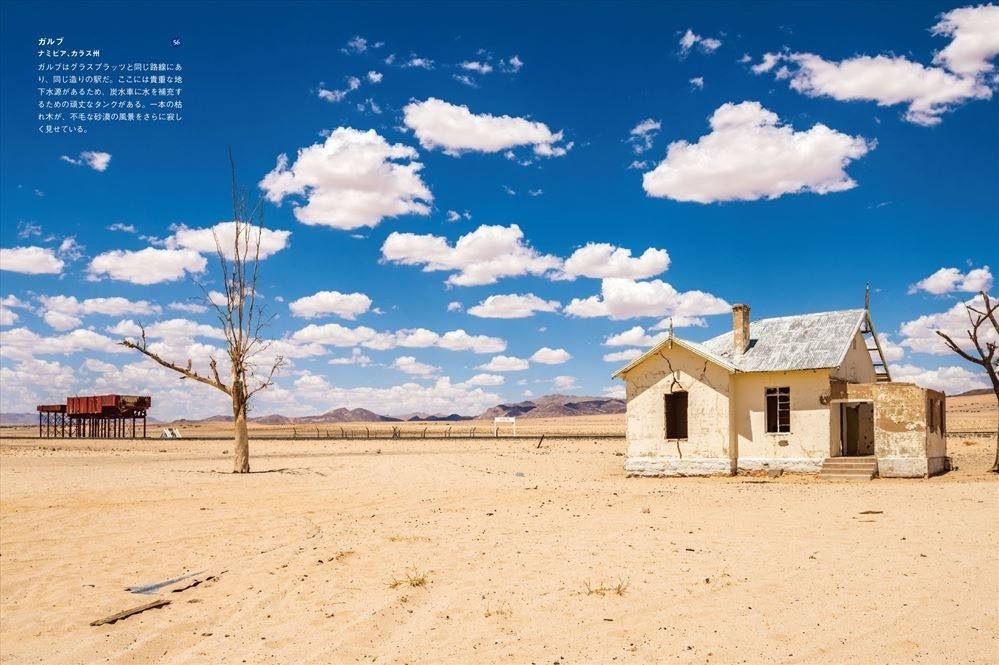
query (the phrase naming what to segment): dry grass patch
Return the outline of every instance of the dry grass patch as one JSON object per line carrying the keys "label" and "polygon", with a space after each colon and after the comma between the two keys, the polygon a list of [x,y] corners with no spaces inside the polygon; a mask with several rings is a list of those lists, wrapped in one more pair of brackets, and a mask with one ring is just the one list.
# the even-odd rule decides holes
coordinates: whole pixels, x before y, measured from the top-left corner
{"label": "dry grass patch", "polygon": [[425,587],[428,583],[428,576],[427,572],[420,572],[415,567],[406,572],[404,577],[400,579],[394,576],[388,586],[391,589],[396,589],[402,586],[407,585],[413,588],[418,588]]}
{"label": "dry grass patch", "polygon": [[602,582],[598,585],[594,587],[588,579],[584,584],[584,593],[588,596],[592,595],[605,596],[609,594],[614,594],[618,596],[623,596],[630,585],[630,581],[625,581],[618,578],[617,584],[611,585],[606,585]]}
{"label": "dry grass patch", "polygon": [[431,542],[431,538],[424,536],[411,536],[393,535],[388,537],[389,542]]}

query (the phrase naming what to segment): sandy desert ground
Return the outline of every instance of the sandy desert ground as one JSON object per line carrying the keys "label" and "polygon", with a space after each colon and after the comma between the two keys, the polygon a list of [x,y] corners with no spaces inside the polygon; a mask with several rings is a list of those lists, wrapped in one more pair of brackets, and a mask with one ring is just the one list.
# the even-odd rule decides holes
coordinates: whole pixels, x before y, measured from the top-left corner
{"label": "sandy desert ground", "polygon": [[[97,441],[0,439],[0,660],[4,663],[705,663],[996,663],[999,647],[999,482],[987,473],[995,439],[960,437],[950,440],[958,470],[939,478],[846,483],[796,476],[778,478],[626,479],[622,469],[623,439],[588,439],[569,439],[442,440],[253,441],[253,475],[233,476],[228,442],[215,440]],[[172,603],[107,626],[91,627],[91,621],[160,598]],[[192,575],[171,588],[214,577],[178,593],[168,587],[143,596],[124,589]]]}

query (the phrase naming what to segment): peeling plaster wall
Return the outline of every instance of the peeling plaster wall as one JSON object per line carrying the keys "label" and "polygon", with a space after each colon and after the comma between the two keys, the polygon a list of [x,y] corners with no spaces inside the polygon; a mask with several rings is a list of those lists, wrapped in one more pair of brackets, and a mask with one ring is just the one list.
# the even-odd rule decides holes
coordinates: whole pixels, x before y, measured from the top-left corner
{"label": "peeling plaster wall", "polygon": [[877,379],[871,355],[867,348],[867,341],[858,330],[842,364],[830,372],[831,377],[854,383],[874,383]]}
{"label": "peeling plaster wall", "polygon": [[[936,419],[945,412],[945,398],[943,394],[911,384],[897,383],[875,384],[873,390],[875,397],[875,435],[879,474],[884,477],[911,477],[928,476],[944,471],[946,452],[945,425]],[[931,414],[931,409],[934,405],[938,411]]]}
{"label": "peeling plaster wall", "polygon": [[925,390],[915,385],[894,383],[874,386],[875,402],[875,431],[878,458],[910,458],[926,456],[927,427]]}
{"label": "peeling plaster wall", "polygon": [[[738,374],[733,376],[734,402],[737,406],[735,418],[739,462],[744,458],[798,458],[823,460],[830,455],[831,423],[829,404],[821,404],[820,398],[829,396],[829,372],[825,370],[804,370],[800,371]],[[787,433],[766,433],[765,388],[790,387],[791,431]]]}
{"label": "peeling plaster wall", "polygon": [[[687,465],[693,473],[695,466],[705,467],[700,475],[707,473],[730,473],[729,424],[729,376],[728,371],[675,344],[672,349],[664,348],[661,355],[652,356],[626,374],[628,459],[625,467],[629,472],[641,475],[689,475],[669,472]],[[665,394],[681,391],[688,392],[688,438],[684,440],[665,439]],[[694,460],[702,460],[704,464],[694,464]]]}
{"label": "peeling plaster wall", "polygon": [[946,407],[945,394],[911,384],[890,382],[859,384],[834,383],[831,387],[833,399],[873,403],[874,439],[874,453],[878,461],[878,474],[883,477],[916,477],[933,475],[946,469]]}

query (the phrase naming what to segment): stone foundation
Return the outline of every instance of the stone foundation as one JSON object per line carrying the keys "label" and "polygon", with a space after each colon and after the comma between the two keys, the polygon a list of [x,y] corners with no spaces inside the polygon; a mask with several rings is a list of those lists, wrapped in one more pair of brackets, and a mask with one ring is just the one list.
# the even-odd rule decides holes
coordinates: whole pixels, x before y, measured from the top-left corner
{"label": "stone foundation", "polygon": [[824,460],[812,458],[738,458],[738,471],[764,471],[774,469],[779,469],[791,473],[818,473],[821,469]]}
{"label": "stone foundation", "polygon": [[885,478],[908,478],[927,477],[944,473],[947,469],[947,457],[933,457],[931,458],[878,458],[878,476]]}
{"label": "stone foundation", "polygon": [[733,461],[727,458],[677,458],[655,457],[629,457],[625,464],[625,469],[629,476],[659,476],[682,477],[690,476],[733,475],[735,471],[735,466]]}

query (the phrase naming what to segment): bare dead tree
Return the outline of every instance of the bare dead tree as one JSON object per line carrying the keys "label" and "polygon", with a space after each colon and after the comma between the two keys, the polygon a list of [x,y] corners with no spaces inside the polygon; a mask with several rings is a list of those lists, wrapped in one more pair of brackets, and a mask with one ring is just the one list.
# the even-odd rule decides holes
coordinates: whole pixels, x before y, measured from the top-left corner
{"label": "bare dead tree", "polygon": [[138,351],[164,367],[180,374],[182,379],[191,379],[220,390],[231,398],[234,420],[234,473],[248,473],[250,469],[247,423],[247,409],[249,401],[256,393],[272,385],[274,375],[285,362],[281,356],[274,358],[266,374],[258,376],[253,358],[266,350],[270,343],[263,339],[262,330],[269,321],[257,299],[258,271],[262,233],[264,226],[262,199],[258,199],[252,209],[248,204],[248,192],[236,184],[235,168],[230,152],[230,165],[232,173],[232,188],[234,239],[231,246],[225,248],[217,232],[213,230],[224,293],[213,296],[205,282],[197,282],[203,293],[206,302],[215,312],[225,335],[230,373],[227,383],[221,378],[216,358],[209,355],[209,376],[194,371],[192,362],[189,358],[185,366],[166,360],[148,348],[144,327],[139,340],[124,340],[119,344]]}
{"label": "bare dead tree", "polygon": [[[999,309],[999,301],[993,302],[984,291],[979,291],[984,306],[980,309],[970,304],[965,304],[971,328],[967,331],[974,353],[969,353],[944,332],[936,331],[944,340],[948,348],[969,362],[983,367],[991,381],[997,400],[999,400],[999,361],[996,354],[999,343],[999,321],[996,316]],[[999,473],[999,428],[997,428],[996,457],[990,472]],[[991,329],[995,334],[995,340],[985,340],[984,336]]]}

